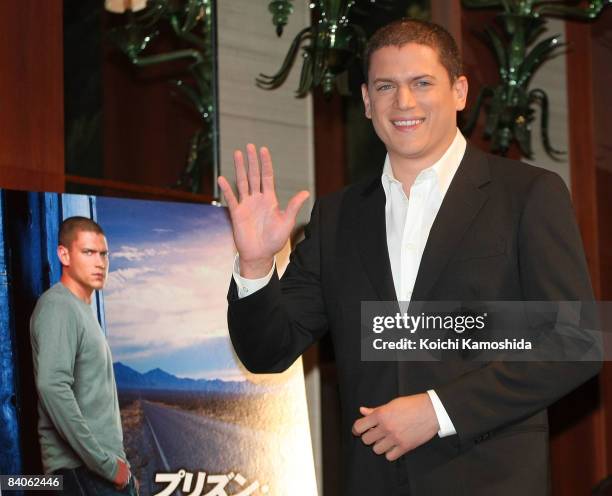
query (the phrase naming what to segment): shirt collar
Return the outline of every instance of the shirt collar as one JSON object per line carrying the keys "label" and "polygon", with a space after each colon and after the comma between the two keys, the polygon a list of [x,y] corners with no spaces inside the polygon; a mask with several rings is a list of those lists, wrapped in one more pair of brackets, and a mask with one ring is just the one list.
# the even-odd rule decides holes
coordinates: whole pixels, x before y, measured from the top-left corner
{"label": "shirt collar", "polygon": [[[458,128],[455,137],[451,144],[440,159],[431,166],[421,171],[416,178],[415,183],[435,176],[440,192],[444,195],[448,189],[465,153],[467,142]],[[388,190],[391,183],[402,184],[394,176],[389,157],[387,153],[385,160],[381,178],[385,192],[388,196]]]}

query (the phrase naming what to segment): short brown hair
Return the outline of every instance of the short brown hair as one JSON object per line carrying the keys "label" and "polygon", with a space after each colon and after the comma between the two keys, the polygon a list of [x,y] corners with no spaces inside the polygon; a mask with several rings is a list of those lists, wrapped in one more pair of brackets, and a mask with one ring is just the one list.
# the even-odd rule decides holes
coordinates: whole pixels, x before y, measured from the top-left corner
{"label": "short brown hair", "polygon": [[106,235],[100,225],[91,219],[79,216],[74,216],[66,219],[61,223],[59,231],[59,245],[69,248],[76,238],[79,232],[94,232],[102,235]]}
{"label": "short brown hair", "polygon": [[367,83],[371,56],[377,50],[387,46],[393,46],[400,47],[409,43],[415,43],[427,46],[433,49],[438,53],[439,61],[445,68],[452,84],[463,72],[463,63],[456,42],[448,31],[441,26],[431,22],[406,18],[400,18],[378,29],[367,42],[363,56],[363,64],[364,76]]}

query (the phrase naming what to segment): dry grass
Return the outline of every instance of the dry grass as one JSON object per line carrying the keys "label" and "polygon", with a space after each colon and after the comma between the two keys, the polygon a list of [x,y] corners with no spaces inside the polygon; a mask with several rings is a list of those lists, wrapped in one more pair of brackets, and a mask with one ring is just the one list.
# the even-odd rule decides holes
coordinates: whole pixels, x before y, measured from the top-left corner
{"label": "dry grass", "polygon": [[140,399],[121,405],[121,419],[123,428],[124,440],[124,446],[126,451],[126,455],[131,466],[132,472],[137,478],[141,479],[141,471],[149,462],[148,450],[144,449],[145,440],[144,435],[144,415]]}

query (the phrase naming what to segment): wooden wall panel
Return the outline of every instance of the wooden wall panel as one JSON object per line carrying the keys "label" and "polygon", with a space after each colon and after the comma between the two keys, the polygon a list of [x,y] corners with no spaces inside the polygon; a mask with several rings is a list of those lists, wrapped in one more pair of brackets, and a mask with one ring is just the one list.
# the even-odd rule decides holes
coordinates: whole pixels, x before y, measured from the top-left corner
{"label": "wooden wall panel", "polygon": [[[599,215],[599,230],[600,236],[599,243],[601,256],[600,261],[601,275],[601,299],[608,302],[612,301],[612,247],[612,228],[610,224],[612,217],[612,171],[602,168],[597,168],[597,190]],[[603,367],[600,377],[601,418],[599,420],[600,430],[599,442],[602,455],[601,463],[605,476],[612,476],[612,363],[606,362]],[[608,155],[608,166],[612,165],[612,160]],[[612,147],[608,152],[612,152]]]}
{"label": "wooden wall panel", "polygon": [[[602,300],[612,301],[612,149],[612,112],[612,95],[610,91],[612,84],[612,67],[609,63],[612,59],[612,9],[608,7],[591,27],[593,81],[593,99],[595,108],[599,110],[594,113],[596,185],[599,261],[600,276],[599,281],[600,296]],[[602,458],[600,462],[605,476],[612,476],[612,363],[605,363],[600,376],[601,415],[599,421]]]}
{"label": "wooden wall panel", "polygon": [[[135,67],[109,43],[105,43],[103,49],[103,109],[104,179],[124,182],[144,187],[171,188],[180,177],[187,159],[191,137],[201,126],[195,110],[171,87],[171,80],[185,78],[190,60],[184,60],[143,67]],[[149,53],[166,53],[181,47],[166,31]],[[203,194],[212,195],[213,190],[210,169],[206,168],[203,178]]]}
{"label": "wooden wall panel", "polygon": [[0,188],[63,191],[64,183],[64,140],[62,0],[5,0],[0,3]]}
{"label": "wooden wall panel", "polygon": [[345,144],[345,124],[343,118],[344,113],[342,97],[336,93],[327,99],[319,88],[314,94],[314,112],[316,125],[314,129],[315,157],[315,186],[317,196],[328,194],[341,189],[348,183]]}
{"label": "wooden wall panel", "polygon": [[[610,217],[612,210],[609,167],[612,162],[612,151],[609,134],[612,118],[608,112],[610,99],[608,90],[612,79],[612,69],[609,63],[611,44],[612,13],[608,8],[601,17],[590,23],[566,22],[566,39],[569,44],[567,59],[570,167],[573,201],[582,236],[594,288],[598,299],[610,300],[609,281],[612,276],[609,265]],[[557,405],[551,416],[553,427],[561,427],[553,438],[551,447],[553,494],[565,495],[586,494],[600,481],[612,473],[611,459],[612,439],[609,424],[612,414],[612,369],[605,363],[601,375]]]}
{"label": "wooden wall panel", "polygon": [[[596,188],[596,158],[601,150],[595,147],[597,126],[604,133],[611,128],[611,122],[595,125],[596,116],[604,113],[596,111],[605,107],[602,100],[593,95],[593,80],[601,80],[602,68],[594,68],[592,60],[591,29],[602,21],[598,20],[593,23],[566,23],[566,39],[571,43],[566,62],[568,91],[569,144],[553,143],[556,147],[569,149],[570,173],[573,200],[584,243],[594,287],[598,296],[602,296],[600,282],[611,275],[601,272],[600,257],[605,245],[600,240],[602,208],[598,203]],[[551,475],[553,488],[552,495],[566,495],[589,494],[596,483],[604,477],[609,460],[607,442],[605,407],[607,389],[603,385],[609,382],[605,370],[602,379],[592,380],[553,406],[550,411],[551,431]],[[461,13],[464,60],[470,85],[468,108],[472,105],[481,86],[497,82],[497,66],[489,48],[474,36],[495,18],[497,10],[472,10],[463,8]],[[489,143],[482,138],[483,115],[470,140],[482,149],[488,149]],[[513,159],[521,156],[514,146],[509,154]],[[534,129],[534,140],[539,140],[539,129]]]}
{"label": "wooden wall panel", "polygon": [[567,65],[568,89],[569,96],[568,100],[570,120],[570,170],[573,202],[581,232],[594,288],[597,295],[599,295],[600,281],[599,249],[598,244],[598,222],[595,168],[595,138],[594,119],[595,111],[592,82],[593,76],[591,42],[591,28],[589,24],[573,22],[568,22],[566,26],[566,38],[571,47],[567,56],[568,61]]}
{"label": "wooden wall panel", "polygon": [[461,53],[463,50],[463,40],[461,35],[462,29],[461,4],[461,0],[447,0],[443,2],[437,1],[431,1],[430,10],[431,8],[431,21],[441,25],[452,35],[456,42]]}

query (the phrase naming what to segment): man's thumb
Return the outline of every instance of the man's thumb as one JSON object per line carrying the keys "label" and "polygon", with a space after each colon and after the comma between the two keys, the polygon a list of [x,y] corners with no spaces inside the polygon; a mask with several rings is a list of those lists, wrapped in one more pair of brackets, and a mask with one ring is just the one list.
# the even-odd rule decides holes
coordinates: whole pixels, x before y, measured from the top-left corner
{"label": "man's thumb", "polygon": [[287,206],[286,213],[291,219],[295,219],[300,209],[304,203],[308,198],[311,194],[309,192],[304,190],[299,192],[290,199]]}

